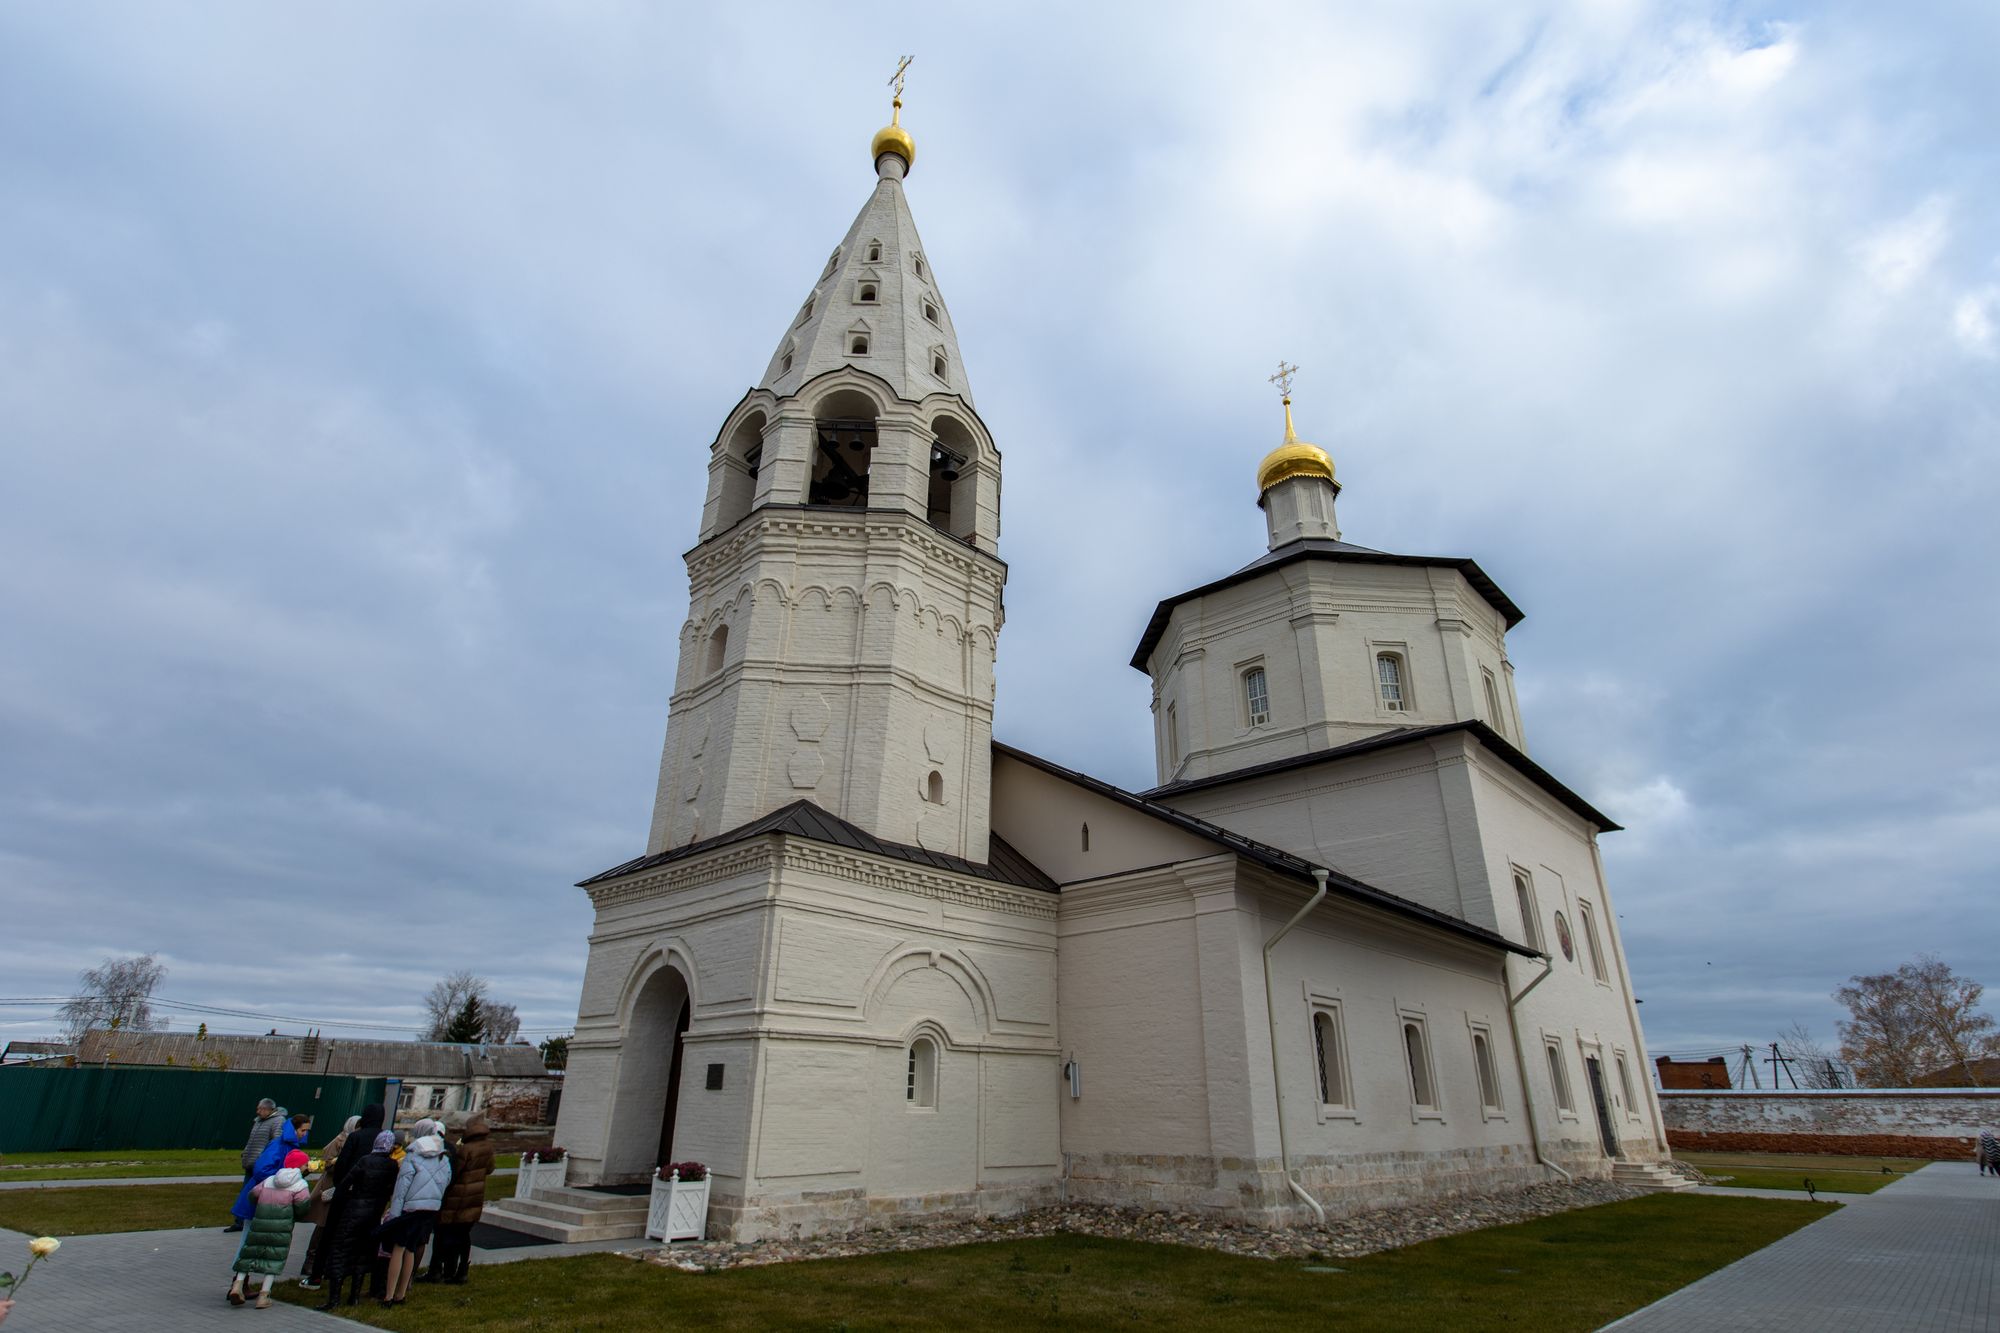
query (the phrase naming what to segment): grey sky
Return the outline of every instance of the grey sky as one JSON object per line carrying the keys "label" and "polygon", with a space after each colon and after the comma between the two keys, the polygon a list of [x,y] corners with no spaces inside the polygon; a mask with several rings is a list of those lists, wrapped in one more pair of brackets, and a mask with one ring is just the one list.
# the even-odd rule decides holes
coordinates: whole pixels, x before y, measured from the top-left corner
{"label": "grey sky", "polygon": [[[317,1019],[415,1025],[421,991],[450,967],[476,967],[542,1031],[571,1023],[590,913],[572,882],[642,849],[709,439],[772,350],[872,182],[866,154],[896,53],[916,50],[905,120],[919,146],[908,194],[1006,469],[1002,554],[1011,562],[996,730],[1004,739],[1132,787],[1152,783],[1146,680],[1124,665],[1156,599],[1238,567],[1262,548],[1252,471],[1281,428],[1266,376],[1280,355],[1300,363],[1298,426],[1337,459],[1346,537],[1377,548],[1475,556],[1530,614],[1511,642],[1534,755],[1632,830],[1604,841],[1651,1045],[1662,1052],[1768,1039],[1795,1018],[1832,1038],[1832,986],[1927,949],[1994,981],[2000,788],[1994,691],[2000,233],[1991,6],[1551,5],[1071,9],[1009,6],[860,25],[839,8],[243,4],[0,9],[0,996],[59,995],[107,952],[159,950],[174,999]],[[47,1010],[10,1008],[0,1035],[38,1035]]]}

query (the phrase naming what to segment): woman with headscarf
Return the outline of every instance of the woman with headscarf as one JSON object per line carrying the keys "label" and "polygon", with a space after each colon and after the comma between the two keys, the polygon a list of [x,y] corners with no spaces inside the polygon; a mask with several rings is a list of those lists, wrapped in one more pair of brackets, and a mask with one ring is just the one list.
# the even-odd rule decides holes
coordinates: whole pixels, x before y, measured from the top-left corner
{"label": "woman with headscarf", "polygon": [[357,1130],[361,1117],[357,1115],[348,1117],[342,1130],[322,1150],[323,1168],[311,1185],[310,1206],[305,1221],[314,1227],[302,1264],[299,1284],[306,1290],[316,1290],[324,1272],[323,1239],[333,1203],[333,1166],[340,1157],[345,1145]]}
{"label": "woman with headscarf", "polygon": [[386,1307],[401,1304],[406,1298],[418,1262],[431,1239],[440,1207],[449,1187],[452,1172],[443,1139],[434,1133],[415,1138],[400,1167],[381,1237],[390,1247],[387,1290],[381,1303]]}
{"label": "woman with headscarf", "polygon": [[[382,1129],[374,1135],[367,1150],[338,1181],[323,1250],[326,1272],[327,1295],[320,1308],[329,1311],[338,1305],[343,1279],[353,1278],[346,1304],[355,1305],[375,1253],[377,1227],[396,1187],[397,1167],[390,1154],[397,1144],[394,1132]],[[347,1145],[350,1150],[361,1137],[359,1125]]]}

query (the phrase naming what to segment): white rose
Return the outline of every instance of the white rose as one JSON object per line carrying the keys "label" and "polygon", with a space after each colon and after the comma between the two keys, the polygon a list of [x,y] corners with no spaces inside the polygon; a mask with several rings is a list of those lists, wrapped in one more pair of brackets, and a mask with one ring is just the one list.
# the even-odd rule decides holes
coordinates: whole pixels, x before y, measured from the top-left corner
{"label": "white rose", "polygon": [[60,1241],[53,1237],[44,1236],[30,1241],[29,1246],[31,1253],[37,1257],[47,1257],[60,1248]]}

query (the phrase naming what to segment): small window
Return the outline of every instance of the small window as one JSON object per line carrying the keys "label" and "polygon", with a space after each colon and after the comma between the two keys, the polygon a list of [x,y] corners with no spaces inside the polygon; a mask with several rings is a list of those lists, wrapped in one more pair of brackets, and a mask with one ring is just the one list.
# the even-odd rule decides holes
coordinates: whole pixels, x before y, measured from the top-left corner
{"label": "small window", "polygon": [[1577,905],[1579,920],[1590,967],[1594,978],[1601,982],[1607,981],[1607,973],[1591,907],[1588,903],[1579,901]]}
{"label": "small window", "polygon": [[925,782],[924,799],[928,802],[934,804],[942,804],[944,799],[944,781],[940,771],[933,770],[928,775]]}
{"label": "small window", "polygon": [[1270,719],[1266,678],[1266,673],[1260,666],[1245,673],[1243,680],[1248,725],[1254,727],[1268,723]]}
{"label": "small window", "polygon": [[1482,667],[1483,684],[1488,708],[1488,721],[1495,730],[1504,733],[1504,720],[1496,678],[1490,670]]}
{"label": "small window", "polygon": [[1403,1036],[1413,1104],[1420,1110],[1434,1110],[1436,1106],[1425,1033],[1421,1022],[1406,1018],[1403,1024]]}
{"label": "small window", "polygon": [[920,278],[926,276],[926,267],[925,262],[920,253],[913,255],[913,265],[915,274]]}
{"label": "small window", "polygon": [[1540,933],[1538,916],[1535,906],[1531,882],[1526,872],[1516,869],[1513,873],[1513,883],[1522,924],[1523,942],[1540,951],[1544,948]]}
{"label": "small window", "polygon": [[1323,1107],[1344,1107],[1348,1105],[1345,1072],[1336,1012],[1328,1009],[1315,1009],[1312,1015],[1312,1031],[1319,1098]]}
{"label": "small window", "polygon": [[1633,1086],[1630,1079],[1627,1061],[1623,1053],[1618,1053],[1615,1057],[1616,1070],[1625,1108],[1630,1114],[1637,1115],[1637,1108],[1633,1093]]}
{"label": "small window", "polygon": [[427,1106],[431,1110],[440,1110],[444,1108],[447,1090],[444,1086],[435,1086],[431,1088]]}
{"label": "small window", "polygon": [[870,241],[867,252],[867,261],[871,263],[880,262],[882,255],[882,247],[880,241]]}
{"label": "small window", "polygon": [[727,651],[728,635],[728,627],[722,624],[713,632],[709,640],[705,674],[712,675],[722,670]]}
{"label": "small window", "polygon": [[947,360],[942,352],[933,354],[932,361],[932,372],[934,376],[940,379],[946,378],[947,368]]}
{"label": "small window", "polygon": [[790,372],[794,363],[794,353],[788,349],[784,354],[781,363],[781,374]]}
{"label": "small window", "polygon": [[841,255],[840,249],[836,248],[829,258],[822,274],[822,279],[832,274],[838,266]]}
{"label": "small window", "polygon": [[1558,1108],[1564,1112],[1574,1114],[1575,1108],[1566,1069],[1566,1065],[1560,1043],[1552,1040],[1546,1043],[1545,1048],[1552,1088]]}
{"label": "small window", "polygon": [[913,1108],[934,1108],[936,1104],[937,1062],[937,1045],[930,1037],[919,1037],[912,1042],[907,1053],[906,1082],[906,1103]]}
{"label": "small window", "polygon": [[1502,1109],[1500,1088],[1488,1033],[1482,1029],[1475,1028],[1472,1033],[1472,1040],[1476,1071],[1483,1107],[1488,1111],[1497,1111]]}
{"label": "small window", "polygon": [[1081,851],[1088,853],[1090,849],[1090,830],[1087,822],[1081,825]]}
{"label": "small window", "polygon": [[922,308],[925,319],[935,324],[940,324],[940,317],[938,309],[932,302],[925,301]]}
{"label": "small window", "polygon": [[1385,711],[1405,711],[1407,700],[1403,662],[1399,655],[1392,653],[1380,653],[1376,660],[1379,694],[1381,706]]}
{"label": "small window", "polygon": [[405,1082],[401,1087],[398,1099],[398,1110],[404,1110],[411,1109],[414,1105],[416,1090],[416,1086]]}
{"label": "small window", "polygon": [[1169,703],[1166,715],[1166,734],[1167,756],[1170,764],[1178,760],[1180,747],[1177,722],[1176,705]]}
{"label": "small window", "polygon": [[878,299],[878,288],[876,284],[871,282],[864,282],[859,286],[857,300],[862,303],[876,303]]}
{"label": "small window", "polygon": [[869,340],[866,334],[856,334],[851,336],[849,350],[850,354],[859,355],[866,355],[869,350]]}
{"label": "small window", "polygon": [[802,325],[811,319],[815,308],[816,298],[809,298],[803,307],[797,321],[798,325]]}

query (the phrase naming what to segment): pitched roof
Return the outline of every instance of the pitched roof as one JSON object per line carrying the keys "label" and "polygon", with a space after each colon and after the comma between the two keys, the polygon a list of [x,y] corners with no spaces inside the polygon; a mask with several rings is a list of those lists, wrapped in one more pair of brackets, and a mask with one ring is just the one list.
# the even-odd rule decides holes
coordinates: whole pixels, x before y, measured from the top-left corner
{"label": "pitched roof", "polygon": [[523,1044],[465,1044],[293,1036],[269,1036],[96,1030],[84,1035],[78,1054],[79,1064],[169,1065],[269,1073],[309,1073],[453,1082],[476,1077],[521,1078],[550,1076],[537,1047]]}
{"label": "pitched roof", "polygon": [[[783,397],[820,374],[850,366],[881,376],[902,399],[915,401],[937,392],[955,393],[970,406],[972,397],[950,317],[917,233],[902,182],[889,172],[881,177],[777,347],[759,386]],[[850,355],[848,338],[862,328],[869,336],[867,353]],[[932,348],[941,348],[947,358],[943,377],[934,373]],[[856,300],[865,283],[874,286],[873,302]],[[871,248],[880,243],[880,258],[870,259]],[[784,368],[787,350],[792,353],[790,369]]]}
{"label": "pitched roof", "polygon": [[1506,618],[1509,629],[1524,620],[1525,614],[1471,558],[1405,555],[1382,552],[1345,542],[1307,538],[1284,544],[1227,576],[1159,602],[1129,665],[1142,671],[1165,632],[1174,609],[1185,602],[1216,592],[1302,560],[1313,560],[1365,564],[1453,568],[1460,572],[1485,600]]}
{"label": "pitched roof", "polygon": [[1037,768],[1108,799],[1199,836],[1264,867],[1291,878],[1313,882],[1316,869],[1327,869],[1330,892],[1493,946],[1530,957],[1542,957],[1538,951],[1462,919],[1372,886],[1329,867],[1322,867],[1303,858],[1063,766],[996,741],[992,744],[995,752]]}
{"label": "pitched roof", "polygon": [[1624,828],[1599,811],[1484,722],[1475,718],[1433,725],[1395,728],[1357,741],[1208,776],[1171,782],[1142,793],[1147,799],[1158,799],[1222,784],[1238,782],[1462,731],[1473,734],[1492,752],[1571,811],[1605,832],[1620,831]]}
{"label": "pitched roof", "polygon": [[628,861],[579,882],[580,888],[647,870],[714,849],[771,834],[786,835],[1021,888],[1055,893],[1058,884],[999,837],[990,838],[990,861],[984,864],[910,845],[883,841],[848,821],[803,798],[737,828],[682,847]]}

